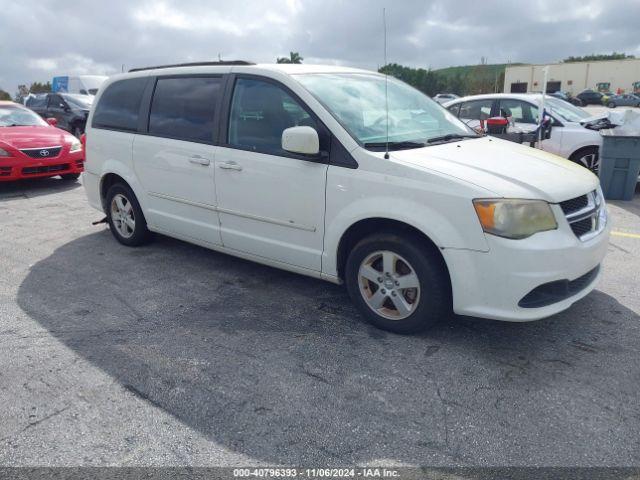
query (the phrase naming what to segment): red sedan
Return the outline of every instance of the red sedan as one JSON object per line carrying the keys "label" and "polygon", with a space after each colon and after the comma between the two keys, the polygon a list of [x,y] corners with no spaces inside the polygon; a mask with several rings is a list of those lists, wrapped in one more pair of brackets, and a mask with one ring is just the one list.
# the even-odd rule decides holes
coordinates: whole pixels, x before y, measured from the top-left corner
{"label": "red sedan", "polygon": [[55,119],[50,119],[46,122],[34,112],[21,105],[11,102],[0,102],[0,182],[39,177],[49,177],[59,175],[66,180],[76,180],[84,168],[84,153],[82,145],[78,139],[69,133],[55,127]]}

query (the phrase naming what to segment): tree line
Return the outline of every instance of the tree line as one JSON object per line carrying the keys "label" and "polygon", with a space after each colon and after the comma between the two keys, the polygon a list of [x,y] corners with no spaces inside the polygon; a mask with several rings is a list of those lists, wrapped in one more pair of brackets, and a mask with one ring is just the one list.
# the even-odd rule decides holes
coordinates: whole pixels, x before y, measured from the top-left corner
{"label": "tree line", "polygon": [[394,63],[381,67],[378,71],[395,77],[411,85],[429,96],[433,96],[439,93],[452,93],[462,96],[475,94],[501,92],[503,87],[505,67],[503,64],[493,65],[482,63],[478,65],[463,67],[455,67],[439,70],[408,67]]}
{"label": "tree line", "polygon": [[[47,82],[32,82],[28,87],[25,85],[19,85],[18,90],[12,99],[15,101],[20,103],[21,99],[30,93],[34,94],[43,93],[47,93],[51,92],[52,88],[51,84],[48,80]],[[0,100],[12,100],[10,93],[0,88]]]}
{"label": "tree line", "polygon": [[562,63],[570,63],[590,61],[622,60],[623,59],[634,59],[636,56],[623,53],[614,52],[610,54],[592,54],[584,56],[571,56],[564,59]]}

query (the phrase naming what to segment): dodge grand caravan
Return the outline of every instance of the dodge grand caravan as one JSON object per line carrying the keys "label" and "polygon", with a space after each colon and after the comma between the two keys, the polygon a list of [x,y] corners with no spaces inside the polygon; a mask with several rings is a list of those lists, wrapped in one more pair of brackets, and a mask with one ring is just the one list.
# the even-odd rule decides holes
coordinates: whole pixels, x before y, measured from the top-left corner
{"label": "dodge grand caravan", "polygon": [[423,329],[452,311],[459,314],[513,321],[534,320],[560,312],[591,291],[598,280],[609,236],[606,207],[596,178],[590,171],[549,153],[478,134],[419,91],[395,79],[367,71],[332,66],[262,65],[234,62],[148,68],[109,78],[98,93],[87,122],[85,188],[90,204],[104,213],[115,239],[127,246],[139,246],[156,232],[247,259],[344,285],[365,318],[380,328],[406,333]]}

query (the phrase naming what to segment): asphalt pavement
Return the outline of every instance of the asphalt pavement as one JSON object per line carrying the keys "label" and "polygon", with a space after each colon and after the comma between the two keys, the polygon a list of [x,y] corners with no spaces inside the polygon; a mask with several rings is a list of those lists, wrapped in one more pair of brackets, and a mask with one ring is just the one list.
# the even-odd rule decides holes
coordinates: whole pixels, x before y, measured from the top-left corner
{"label": "asphalt pavement", "polygon": [[383,332],[363,323],[342,287],[255,264],[162,236],[149,246],[131,249],[118,245],[104,225],[90,225],[102,216],[87,205],[81,184],[51,179],[0,186],[0,465],[190,465],[194,466],[281,465],[310,466],[345,465],[397,465],[640,466],[640,189],[634,201],[609,203],[614,229],[599,288],[563,314],[523,325],[455,316],[418,336],[401,336]]}

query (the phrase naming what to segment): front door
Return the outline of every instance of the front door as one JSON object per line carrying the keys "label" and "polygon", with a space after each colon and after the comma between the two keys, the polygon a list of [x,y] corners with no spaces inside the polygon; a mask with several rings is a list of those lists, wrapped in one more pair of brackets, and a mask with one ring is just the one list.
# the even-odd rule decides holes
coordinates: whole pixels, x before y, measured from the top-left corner
{"label": "front door", "polygon": [[[532,131],[537,129],[539,120],[539,108],[532,103],[526,101],[514,99],[501,99],[499,104],[500,110],[500,115],[512,119],[516,127],[524,131]],[[543,140],[542,145],[543,150],[556,154],[561,154],[562,150],[561,147],[562,133],[561,128],[553,128],[549,139]]]}
{"label": "front door", "polygon": [[[308,159],[285,152],[280,146],[283,129],[299,125],[311,126],[319,130],[319,126],[304,106],[282,86],[269,80],[252,77],[239,77],[235,81],[225,137],[216,154],[216,183],[222,240],[225,247],[311,270],[320,271],[324,229],[325,191],[327,164],[316,159]],[[325,140],[321,135],[321,150]]]}
{"label": "front door", "polygon": [[490,98],[483,99],[480,99],[463,102],[460,106],[458,113],[458,117],[469,126],[474,129],[480,128],[486,120],[492,116],[494,105],[494,100]]}
{"label": "front door", "polygon": [[60,95],[55,94],[51,94],[48,98],[48,102],[47,106],[46,117],[49,118],[49,117],[56,118],[57,122],[57,127],[70,131],[70,126],[68,120],[68,107],[66,103]]}
{"label": "front door", "polygon": [[147,221],[150,225],[168,233],[215,245],[221,244],[216,201],[214,159],[214,148],[215,113],[220,100],[221,76],[180,76],[157,78],[149,114],[148,134],[135,136],[133,146],[134,169],[146,193],[146,209]]}

